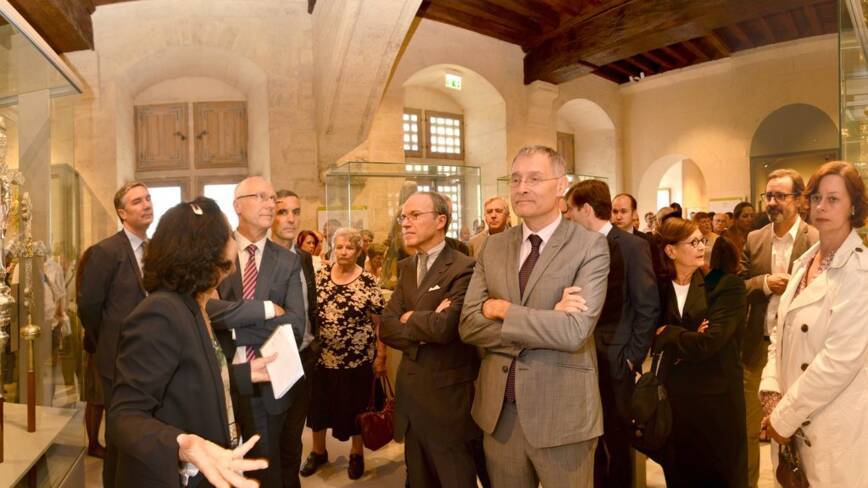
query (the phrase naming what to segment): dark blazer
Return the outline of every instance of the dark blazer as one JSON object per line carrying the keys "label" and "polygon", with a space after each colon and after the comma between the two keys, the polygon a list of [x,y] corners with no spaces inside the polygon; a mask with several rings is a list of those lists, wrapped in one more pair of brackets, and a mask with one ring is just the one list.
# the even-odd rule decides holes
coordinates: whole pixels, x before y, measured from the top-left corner
{"label": "dark blazer", "polygon": [[609,345],[614,343],[623,312],[626,274],[624,258],[619,246],[614,237],[616,227],[613,227],[607,237],[607,243],[609,247],[610,263],[606,294],[600,316],[594,329],[595,343],[599,352],[604,353],[609,349]]}
{"label": "dark blazer", "polygon": [[[618,301],[617,306],[621,307],[618,321],[602,321],[606,311],[606,306],[595,331],[599,349],[601,345],[608,346],[605,351],[610,363],[619,366],[611,370],[614,377],[622,377],[629,374],[626,362],[629,359],[636,369],[640,368],[652,343],[660,308],[659,295],[651,258],[651,253],[647,241],[613,226],[608,235],[608,240],[616,245],[618,258],[623,260],[623,279],[619,280],[620,289],[615,297]],[[609,281],[611,291],[613,278],[610,273]],[[616,261],[613,253],[612,264]]]}
{"label": "dark blazer", "polygon": [[[221,323],[216,333],[230,365],[235,354],[236,346],[261,346],[278,326],[284,324],[292,324],[296,342],[300,345],[304,330],[304,307],[299,272],[300,268],[299,257],[285,248],[266,239],[254,296],[257,301],[269,300],[285,309],[286,314],[266,321],[260,321],[244,327],[235,327],[235,340],[230,331],[226,330],[225,323]],[[261,397],[266,410],[270,414],[275,415],[285,411],[293,401],[291,392],[276,400],[269,382],[255,385],[251,383],[249,362],[230,366],[232,383],[236,393]],[[222,300],[239,302],[243,300],[243,292],[240,265],[236,259],[236,271],[227,277],[217,288]]]}
{"label": "dark blazer", "polygon": [[[229,447],[230,439],[224,392],[219,363],[198,304],[189,296],[167,291],[157,291],[140,303],[125,321],[120,335],[113,398],[107,419],[107,428],[119,453],[116,486],[133,487],[180,486],[177,436],[182,433],[196,434],[224,447]],[[190,480],[190,486],[210,486],[201,474]]]}
{"label": "dark blazer", "polygon": [[467,244],[459,240],[450,237],[446,237],[445,239],[447,246],[458,251],[467,256],[470,256],[470,250]]}
{"label": "dark blazer", "polygon": [[[663,466],[667,487],[715,487],[738,488],[747,486],[747,445],[745,425],[745,408],[741,365],[739,361],[741,339],[746,309],[746,293],[744,282],[738,276],[713,270],[704,278],[698,269],[693,276],[682,314],[678,310],[677,301],[672,283],[668,280],[660,284],[662,313],[659,324],[668,326],[655,340],[655,350],[663,348],[664,354],[660,374],[668,393],[672,410],[672,433],[656,459]],[[707,330],[700,334],[697,329],[706,318],[709,322]]]}
{"label": "dark blazer", "polygon": [[[296,254],[299,258],[302,270],[306,281],[305,285],[307,289],[307,311],[308,319],[311,325],[311,332],[315,338],[317,337],[318,327],[318,320],[315,272],[310,254],[294,246],[292,252]],[[312,345],[317,343],[317,340],[315,339]]]}
{"label": "dark blazer", "polygon": [[632,234],[643,239],[648,244],[651,257],[651,260],[654,273],[658,280],[666,279],[666,272],[663,267],[662,260],[662,256],[657,244],[657,242],[653,234],[642,232],[637,230]]}
{"label": "dark blazer", "polygon": [[[382,342],[404,352],[397,375],[394,437],[402,441],[410,424],[419,437],[442,444],[459,442],[480,437],[481,433],[470,414],[474,393],[474,381],[478,375],[479,359],[476,348],[462,342],[458,333],[458,325],[465,294],[473,272],[475,261],[446,245],[426,274],[420,287],[416,286],[416,257],[410,257],[399,262],[399,282],[384,312],[380,332]],[[434,311],[446,297],[452,304],[438,314]],[[400,317],[409,310],[414,311],[405,325],[400,322]]]}
{"label": "dark blazer", "polygon": [[122,324],[128,315],[147,295],[142,283],[141,272],[139,268],[129,240],[124,231],[121,231],[95,244],[85,251],[88,257],[84,263],[77,300],[78,314],[88,337],[96,341],[96,367],[99,374],[111,380],[114,376],[118,342]]}

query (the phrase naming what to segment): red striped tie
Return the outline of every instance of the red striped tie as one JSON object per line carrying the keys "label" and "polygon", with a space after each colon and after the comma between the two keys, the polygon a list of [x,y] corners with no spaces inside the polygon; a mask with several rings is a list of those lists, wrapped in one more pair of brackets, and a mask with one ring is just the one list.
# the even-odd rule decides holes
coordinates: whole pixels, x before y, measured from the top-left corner
{"label": "red striped tie", "polygon": [[[249,255],[243,274],[243,299],[248,300],[253,300],[255,295],[256,284],[258,276],[258,271],[255,258],[257,248],[255,244],[250,244],[246,249]],[[246,346],[246,356],[248,361],[252,361],[255,357],[255,349],[251,346]]]}

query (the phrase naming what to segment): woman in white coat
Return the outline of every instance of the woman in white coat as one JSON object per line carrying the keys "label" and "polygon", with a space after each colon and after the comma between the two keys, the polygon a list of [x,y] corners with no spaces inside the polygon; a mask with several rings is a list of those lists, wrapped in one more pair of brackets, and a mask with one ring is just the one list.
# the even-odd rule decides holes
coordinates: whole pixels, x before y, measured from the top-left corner
{"label": "woman in white coat", "polygon": [[868,250],[855,230],[864,224],[868,207],[864,184],[856,169],[847,162],[831,162],[823,165],[810,179],[806,191],[810,205],[810,219],[819,231],[820,240],[794,263],[792,276],[782,297],[760,388],[760,397],[768,416],[764,419],[770,435],[777,444],[795,443],[811,487],[868,487],[868,378]]}

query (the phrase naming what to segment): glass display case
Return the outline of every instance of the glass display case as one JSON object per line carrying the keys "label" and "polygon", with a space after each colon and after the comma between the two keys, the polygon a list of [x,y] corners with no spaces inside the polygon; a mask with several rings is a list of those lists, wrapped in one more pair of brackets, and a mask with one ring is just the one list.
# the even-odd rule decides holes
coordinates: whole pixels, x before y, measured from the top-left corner
{"label": "glass display case", "polygon": [[415,191],[436,191],[449,196],[453,206],[453,217],[447,235],[457,239],[469,236],[470,229],[482,219],[481,168],[465,165],[371,162],[348,162],[328,172],[325,178],[325,207],[319,209],[317,217],[317,228],[326,235],[326,224],[331,220],[330,228],[350,226],[359,229],[369,229],[374,233],[375,241],[385,243],[388,250],[384,261],[381,285],[390,289],[394,276],[394,266],[402,252],[400,245],[400,228],[396,221],[403,201]]}
{"label": "glass display case", "polygon": [[[74,305],[76,260],[79,253],[79,179],[74,167],[74,108],[81,84],[64,63],[9,4],[0,5],[0,13],[5,21],[0,29],[0,112],[0,182],[9,184],[0,194],[9,196],[1,206],[0,217],[5,225],[4,263],[8,272],[5,280],[16,303],[7,328],[8,340],[2,353],[3,433],[5,447],[0,465],[0,485],[38,487],[83,486],[84,426],[82,336]],[[35,401],[35,430],[28,431],[27,410],[28,372],[33,370]],[[35,324],[39,333],[32,340],[32,352],[22,334],[28,324]],[[22,214],[25,208],[32,219],[30,238],[42,244],[30,246]],[[28,281],[24,255],[26,249],[34,249]],[[31,290],[30,308],[25,306],[25,289],[28,282]],[[31,205],[21,204],[26,194]]]}
{"label": "glass display case", "polygon": [[864,178],[868,179],[868,22],[864,3],[860,0],[845,0],[839,3],[840,13],[839,46],[840,111],[841,145],[843,158],[853,163],[858,167]]}

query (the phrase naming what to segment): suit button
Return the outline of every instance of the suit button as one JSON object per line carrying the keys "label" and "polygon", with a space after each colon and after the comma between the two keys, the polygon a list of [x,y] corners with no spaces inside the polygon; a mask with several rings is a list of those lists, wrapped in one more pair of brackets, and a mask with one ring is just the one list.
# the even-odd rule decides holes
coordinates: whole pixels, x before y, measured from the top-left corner
{"label": "suit button", "polygon": [[859,247],[855,248],[856,253],[857,252],[861,252],[859,253],[863,252],[863,249],[861,247]]}
{"label": "suit button", "polygon": [[804,371],[808,368],[808,363],[802,363],[801,366],[801,370]]}
{"label": "suit button", "polygon": [[809,328],[807,324],[803,324],[801,327],[801,331],[803,332],[807,332],[809,329]]}
{"label": "suit button", "polygon": [[809,426],[811,422],[809,420],[807,420],[805,421],[801,424],[804,428],[805,427]]}
{"label": "suit button", "polygon": [[509,367],[507,366],[502,366],[502,370],[504,373],[508,373],[509,369]]}

